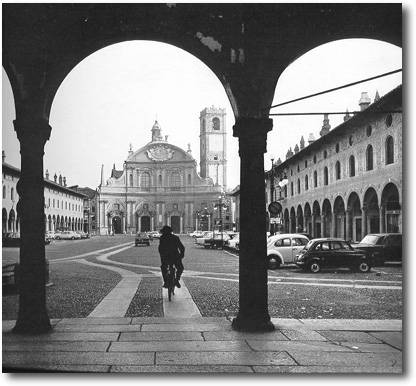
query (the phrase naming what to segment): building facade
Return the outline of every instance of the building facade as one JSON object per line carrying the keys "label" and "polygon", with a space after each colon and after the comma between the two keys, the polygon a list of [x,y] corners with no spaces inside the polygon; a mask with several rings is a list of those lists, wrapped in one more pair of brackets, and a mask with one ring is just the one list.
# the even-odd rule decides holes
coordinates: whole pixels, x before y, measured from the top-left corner
{"label": "building facade", "polygon": [[75,186],[71,186],[70,189],[80,193],[84,194],[83,213],[83,231],[86,233],[93,234],[93,235],[97,234],[97,214],[98,198],[98,194],[96,190],[86,187],[80,187],[77,185]]}
{"label": "building facade", "polygon": [[[316,140],[310,137],[308,145],[295,146],[295,152],[289,151],[285,161],[274,165],[266,174],[267,206],[271,201],[270,193],[272,179],[275,185],[273,201],[280,205],[280,210],[276,217],[284,232],[306,232],[312,237],[324,237],[333,236],[356,241],[360,241],[367,233],[388,232],[402,232],[402,87],[400,86],[381,98],[377,94],[373,104],[364,92],[359,102],[361,110],[352,116],[346,115],[343,123],[330,131],[328,116],[325,116],[320,138]],[[281,188],[278,183],[287,178],[287,184]]]}
{"label": "building facade", "polygon": [[[105,184],[102,170],[101,183],[98,189],[99,196],[98,213],[99,234],[120,233],[130,233],[143,231],[158,230],[165,225],[170,225],[175,233],[184,233],[196,230],[209,230],[221,228],[221,219],[224,229],[230,226],[226,224],[227,210],[223,205],[223,186],[213,181],[207,161],[211,157],[209,144],[204,146],[204,151],[201,155],[201,170],[205,170],[205,178],[197,173],[197,164],[192,155],[190,147],[185,151],[167,142],[167,137],[163,138],[161,134],[161,128],[156,120],[152,128],[152,138],[149,143],[134,152],[131,148],[122,170],[116,170],[114,166],[109,179]],[[225,154],[224,149],[218,149],[219,154]]]}
{"label": "building facade", "polygon": [[[53,181],[49,179],[49,174],[47,170],[45,174],[44,185],[45,231],[66,230],[72,230],[77,231],[83,230],[83,223],[84,203],[85,195],[79,192],[74,191],[66,186],[66,178],[55,174]],[[15,233],[20,233],[20,223],[17,205],[19,198],[16,187],[18,181],[20,177],[20,169],[17,168],[4,162],[4,154],[3,156],[2,171],[3,175],[2,184],[2,233],[12,232]]]}

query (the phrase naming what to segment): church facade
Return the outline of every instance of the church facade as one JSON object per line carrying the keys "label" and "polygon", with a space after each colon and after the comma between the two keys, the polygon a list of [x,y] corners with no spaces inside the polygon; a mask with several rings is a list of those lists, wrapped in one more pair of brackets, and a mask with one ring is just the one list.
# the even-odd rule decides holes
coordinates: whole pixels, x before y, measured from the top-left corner
{"label": "church facade", "polygon": [[116,170],[114,165],[110,177],[105,184],[102,170],[100,185],[98,189],[99,198],[97,215],[99,235],[159,230],[164,225],[172,226],[174,233],[184,233],[196,230],[213,230],[218,222],[218,211],[224,219],[229,217],[226,211],[218,210],[218,203],[225,187],[226,164],[225,151],[226,146],[225,135],[225,110],[212,107],[201,112],[200,142],[201,146],[201,176],[197,171],[197,161],[193,158],[189,144],[186,151],[168,142],[167,137],[163,138],[159,124],[156,120],[151,130],[152,136],[151,141],[136,151],[130,150],[122,170]]}

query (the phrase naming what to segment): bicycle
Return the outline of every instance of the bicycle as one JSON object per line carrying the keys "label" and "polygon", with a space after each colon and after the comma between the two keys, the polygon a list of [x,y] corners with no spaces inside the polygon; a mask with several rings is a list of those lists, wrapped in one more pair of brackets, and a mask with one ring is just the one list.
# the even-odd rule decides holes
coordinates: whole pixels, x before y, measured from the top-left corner
{"label": "bicycle", "polygon": [[170,264],[168,265],[167,274],[166,278],[167,277],[168,295],[168,300],[171,301],[171,296],[174,295],[175,285],[176,281],[175,276],[176,278],[176,269],[174,264]]}

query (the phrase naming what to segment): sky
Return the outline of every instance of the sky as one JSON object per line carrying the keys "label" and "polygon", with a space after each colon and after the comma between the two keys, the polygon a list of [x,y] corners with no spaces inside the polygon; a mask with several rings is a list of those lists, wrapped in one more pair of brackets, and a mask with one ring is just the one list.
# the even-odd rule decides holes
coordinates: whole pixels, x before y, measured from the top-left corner
{"label": "sky", "polygon": [[[88,186],[95,189],[100,181],[100,170],[103,163],[105,180],[109,178],[113,164],[121,171],[131,143],[134,151],[151,141],[151,128],[156,118],[159,122],[163,136],[168,135],[168,141],[186,150],[189,142],[199,168],[199,113],[206,107],[213,106],[226,108],[227,118],[228,188],[232,189],[239,184],[238,140],[232,136],[234,116],[223,86],[210,69],[198,59],[179,48],[163,43],[148,41],[130,41],[109,46],[96,52],[85,59],[71,71],[61,85],[54,99],[50,115],[51,137],[45,146],[44,167],[49,173],[66,176],[68,185]],[[282,74],[277,84],[273,104],[282,102],[401,68],[402,64],[402,49],[384,42],[365,39],[350,39],[333,42],[313,49],[291,64]],[[402,73],[390,76],[271,110],[271,113],[297,112],[359,111],[358,100],[365,90],[373,101],[376,91],[382,96],[401,83]],[[284,160],[288,149],[299,143],[303,135],[306,141],[311,132],[317,139],[322,126],[323,116],[281,116],[273,117],[274,128],[268,135],[267,152],[265,156],[265,170],[270,169],[271,158]],[[13,98],[9,81],[3,69],[2,76],[2,149],[6,154],[6,162],[20,168],[19,144],[12,123],[15,115]],[[329,115],[332,129],[343,122],[343,116]]]}

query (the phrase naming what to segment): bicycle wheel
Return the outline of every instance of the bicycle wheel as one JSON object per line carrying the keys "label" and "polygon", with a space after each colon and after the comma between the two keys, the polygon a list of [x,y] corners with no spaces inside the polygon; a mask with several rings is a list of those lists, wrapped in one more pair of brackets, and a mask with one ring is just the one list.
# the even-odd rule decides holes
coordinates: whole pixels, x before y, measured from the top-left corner
{"label": "bicycle wheel", "polygon": [[175,283],[175,268],[173,265],[169,265],[168,270],[168,300],[171,301],[171,296],[174,295]]}

